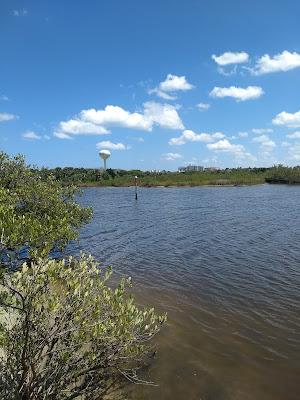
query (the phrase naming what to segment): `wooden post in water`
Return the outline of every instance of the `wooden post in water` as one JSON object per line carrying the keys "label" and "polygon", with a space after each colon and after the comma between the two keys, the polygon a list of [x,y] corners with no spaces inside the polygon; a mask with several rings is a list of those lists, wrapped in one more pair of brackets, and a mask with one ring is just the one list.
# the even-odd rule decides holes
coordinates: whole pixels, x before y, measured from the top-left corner
{"label": "wooden post in water", "polygon": [[139,177],[135,176],[135,200],[139,199],[138,198],[137,192],[138,182],[138,178]]}

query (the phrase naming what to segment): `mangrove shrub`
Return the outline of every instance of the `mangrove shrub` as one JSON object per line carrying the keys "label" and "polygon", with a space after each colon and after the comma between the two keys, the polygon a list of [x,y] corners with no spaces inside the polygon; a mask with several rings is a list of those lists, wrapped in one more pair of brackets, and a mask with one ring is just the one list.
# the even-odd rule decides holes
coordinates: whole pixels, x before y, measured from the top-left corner
{"label": "mangrove shrub", "polygon": [[79,260],[71,258],[66,261],[48,260],[40,260],[32,263],[30,267],[25,262],[20,270],[14,273],[2,273],[0,289],[0,306],[1,314],[0,337],[0,398],[8,400],[53,399],[59,400],[84,399],[101,399],[112,390],[116,390],[124,377],[133,382],[140,382],[136,371],[144,365],[149,340],[158,332],[166,317],[154,315],[154,309],[141,309],[136,306],[132,298],[126,294],[126,286],[130,283],[123,279],[114,290],[108,284],[111,271],[102,271],[91,257],[82,256]]}
{"label": "mangrove shrub", "polygon": [[69,241],[78,238],[78,228],[89,220],[91,216],[91,210],[80,206],[76,201],[77,189],[72,186],[64,186],[50,175],[42,179],[38,171],[26,166],[23,156],[10,157],[4,153],[0,153],[0,230],[1,240],[0,244],[1,260],[15,259],[17,255],[27,253],[29,257],[34,259],[47,256],[55,248],[62,249]]}

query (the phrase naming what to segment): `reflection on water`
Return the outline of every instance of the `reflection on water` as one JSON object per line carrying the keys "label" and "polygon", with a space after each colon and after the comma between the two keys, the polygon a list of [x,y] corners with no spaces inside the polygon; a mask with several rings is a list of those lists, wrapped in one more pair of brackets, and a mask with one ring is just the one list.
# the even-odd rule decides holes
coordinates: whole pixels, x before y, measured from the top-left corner
{"label": "reflection on water", "polygon": [[69,247],[68,252],[75,253],[82,249],[90,252],[106,265],[113,265],[115,272],[132,276],[135,283],[134,290],[141,303],[155,305],[159,311],[168,311],[168,324],[158,339],[159,343],[158,357],[146,374],[160,386],[154,387],[134,387],[130,397],[137,399],[179,400],[183,399],[200,400],[296,400],[300,398],[300,187],[262,185],[254,187],[226,188],[164,188],[140,189],[140,197],[136,203],[133,188],[85,189],[82,202],[94,207],[94,220],[82,230],[80,242]]}

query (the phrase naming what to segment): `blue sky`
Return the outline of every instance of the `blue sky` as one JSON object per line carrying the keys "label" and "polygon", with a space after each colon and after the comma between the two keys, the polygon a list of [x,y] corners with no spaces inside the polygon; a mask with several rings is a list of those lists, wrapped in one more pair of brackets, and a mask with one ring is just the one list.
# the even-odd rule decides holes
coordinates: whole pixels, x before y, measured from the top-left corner
{"label": "blue sky", "polygon": [[0,148],[10,154],[23,153],[30,163],[40,166],[73,166],[96,167],[100,165],[98,149],[110,149],[112,155],[108,165],[114,168],[169,169],[174,171],[179,165],[192,164],[223,167],[242,166],[268,166],[277,163],[300,165],[300,44],[300,1],[261,1],[140,0],[78,1],[54,0],[28,1],[0,0],[0,36],[1,52],[0,75]]}

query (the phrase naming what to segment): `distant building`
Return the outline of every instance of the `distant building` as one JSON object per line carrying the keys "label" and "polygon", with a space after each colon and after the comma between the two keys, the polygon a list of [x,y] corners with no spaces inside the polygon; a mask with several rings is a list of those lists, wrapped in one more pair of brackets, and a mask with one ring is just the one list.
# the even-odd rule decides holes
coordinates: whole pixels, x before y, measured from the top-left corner
{"label": "distant building", "polygon": [[216,172],[220,171],[220,169],[216,167],[208,167],[204,169],[205,171],[210,172]]}
{"label": "distant building", "polygon": [[202,166],[193,165],[189,165],[184,167],[179,167],[178,170],[180,172],[200,172],[204,170],[204,167]]}

